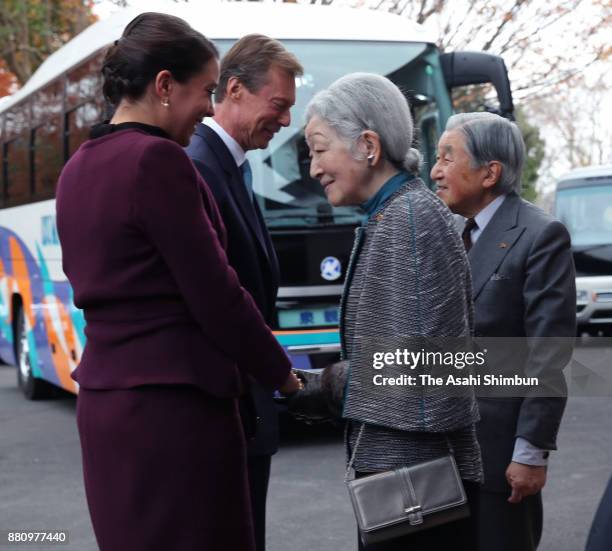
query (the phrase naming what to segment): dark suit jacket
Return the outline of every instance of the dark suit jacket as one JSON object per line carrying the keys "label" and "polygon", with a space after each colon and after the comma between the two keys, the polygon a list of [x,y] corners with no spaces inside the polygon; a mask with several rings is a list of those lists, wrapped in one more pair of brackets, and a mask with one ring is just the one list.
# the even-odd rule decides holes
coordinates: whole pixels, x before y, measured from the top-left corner
{"label": "dark suit jacket", "polygon": [[[186,151],[208,184],[216,200],[227,231],[227,251],[229,263],[236,271],[241,283],[251,294],[267,322],[272,324],[279,281],[279,267],[274,249],[257,202],[252,202],[247,193],[241,172],[231,153],[214,130],[203,124],[199,124]],[[258,418],[255,437],[249,441],[248,450],[251,455],[273,454],[278,448],[278,427],[276,407],[271,394],[255,383],[251,388]],[[251,360],[256,364],[260,359],[254,354]]]}
{"label": "dark suit jacket", "polygon": [[60,177],[57,194],[57,225],[63,253],[63,266],[74,291],[74,302],[85,313],[87,344],[75,377],[82,387],[92,389],[117,389],[149,384],[194,384],[215,397],[236,397],[243,391],[243,374],[250,375],[272,390],[285,383],[290,367],[288,358],[268,328],[249,294],[241,287],[235,272],[228,265],[224,249],[226,233],[212,195],[183,150],[172,141],[149,135],[139,130],[124,130],[86,142],[68,162]]}
{"label": "dark suit jacket", "polygon": [[[575,274],[568,232],[562,224],[515,194],[510,194],[498,209],[468,254],[472,270],[475,310],[475,337],[563,337],[563,342],[553,346],[543,339],[534,339],[528,346],[526,340],[514,341],[515,346],[489,350],[487,361],[493,366],[512,365],[515,372],[544,379],[562,391],[566,389],[562,369],[570,359],[575,328]],[[479,403],[481,420],[477,427],[482,450],[485,474],[485,489],[496,491],[509,491],[504,471],[511,461],[516,437],[522,437],[537,447],[549,450],[556,449],[556,437],[566,402],[565,398],[528,396],[513,398],[480,398]]]}

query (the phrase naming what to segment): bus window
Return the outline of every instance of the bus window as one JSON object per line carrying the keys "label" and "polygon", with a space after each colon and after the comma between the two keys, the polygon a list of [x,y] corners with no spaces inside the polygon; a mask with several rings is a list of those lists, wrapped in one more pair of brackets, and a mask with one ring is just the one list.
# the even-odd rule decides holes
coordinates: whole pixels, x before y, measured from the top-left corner
{"label": "bus window", "polygon": [[102,86],[102,80],[101,69],[104,52],[83,63],[68,74],[66,84],[66,108],[71,109],[78,106],[91,99],[99,96]]}
{"label": "bus window", "polygon": [[66,96],[65,101],[66,105],[65,126],[65,162],[77,150],[81,143],[88,139],[91,127],[104,119],[105,111],[105,106],[101,96],[102,82],[101,68],[104,55],[104,50],[80,65],[66,76]]}
{"label": "bus window", "polygon": [[85,104],[71,111],[66,114],[66,123],[67,157],[70,157],[78,148],[82,143],[88,139],[91,127],[103,120],[103,105],[92,101]]}
{"label": "bus window", "polygon": [[430,172],[435,162],[437,143],[439,136],[439,103],[444,104],[446,98],[445,91],[436,81],[434,77],[435,72],[430,63],[431,53],[427,52],[418,59],[403,66],[389,77],[400,87],[409,101],[414,122],[415,133],[413,146],[420,150],[422,157],[422,162],[420,174],[424,182],[433,188],[433,183],[430,178]]}
{"label": "bus window", "polygon": [[[399,75],[398,70],[416,62],[428,51],[425,43],[406,43],[311,40],[286,40],[284,45],[301,60],[306,72],[296,80],[296,103],[292,110],[291,124],[274,136],[267,149],[249,152],[254,175],[254,189],[268,226],[274,230],[299,227],[304,228],[334,224],[350,225],[359,223],[363,217],[360,209],[353,207],[343,207],[331,208],[319,183],[309,177],[309,163],[308,150],[303,137],[305,108],[314,95],[344,74],[356,71],[374,72],[390,76]],[[335,52],[330,62],[330,51]]]}
{"label": "bus window", "polygon": [[53,197],[56,183],[62,168],[64,160],[62,144],[61,123],[61,117],[57,116],[34,130],[33,138],[34,156],[35,190],[35,196],[39,199],[49,198]]}
{"label": "bus window", "polygon": [[7,183],[5,190],[6,206],[12,206],[28,202],[30,195],[30,137],[28,132],[13,140],[7,144],[7,162],[8,166],[7,175]]}
{"label": "bus window", "polygon": [[31,192],[31,154],[30,150],[31,134],[29,129],[30,119],[29,103],[24,103],[13,108],[6,115],[4,136],[7,141],[5,155],[7,166],[4,186],[5,206],[11,206],[21,204],[29,201]]}
{"label": "bus window", "polygon": [[63,80],[56,80],[45,87],[34,95],[32,106],[32,126],[35,127],[41,125],[47,121],[61,114],[63,107]]}
{"label": "bus window", "polygon": [[501,113],[501,108],[500,103],[494,87],[491,83],[485,83],[481,84],[472,84],[453,88],[452,93],[452,98],[453,108],[455,113],[461,113],[479,111],[484,111],[496,113]]}
{"label": "bus window", "polygon": [[56,80],[38,92],[32,105],[32,124],[34,128],[32,135],[33,158],[34,168],[34,192],[36,199],[51,198],[54,193],[55,185],[64,161],[62,135],[62,119],[61,115],[63,107],[63,80]]}
{"label": "bus window", "polygon": [[419,122],[417,128],[419,132],[419,147],[423,156],[421,175],[422,179],[427,182],[432,186],[433,184],[430,179],[430,172],[436,162],[437,150],[437,145],[439,137],[438,132],[438,118],[437,113],[433,111],[429,111],[421,114],[415,119]]}
{"label": "bus window", "polygon": [[556,203],[556,216],[567,228],[570,233],[573,247],[596,247],[607,246],[611,243],[612,227],[612,206],[610,202],[612,198],[612,178],[606,179],[602,178],[600,182],[591,183],[587,180],[569,182],[575,186],[557,190]]}

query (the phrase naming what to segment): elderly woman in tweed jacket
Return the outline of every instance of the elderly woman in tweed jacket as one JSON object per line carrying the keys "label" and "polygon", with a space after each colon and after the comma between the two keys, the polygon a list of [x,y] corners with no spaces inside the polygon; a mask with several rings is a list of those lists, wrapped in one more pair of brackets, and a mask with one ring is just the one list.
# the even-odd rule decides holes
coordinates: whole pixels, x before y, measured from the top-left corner
{"label": "elderly woman in tweed jacket", "polygon": [[[349,361],[349,373],[344,396],[343,416],[347,421],[346,442],[349,457],[353,456],[356,477],[433,459],[453,451],[472,510],[477,506],[477,488],[482,479],[481,459],[474,426],[479,417],[471,388],[459,396],[444,387],[408,389],[404,386],[377,387],[371,383],[373,374],[372,350],[393,351],[395,347],[410,338],[470,337],[472,325],[471,283],[469,268],[463,245],[455,229],[450,211],[416,176],[420,155],[412,148],[413,125],[408,102],[397,87],[385,77],[363,73],[355,73],[341,78],[313,98],[307,109],[306,139],[311,153],[311,175],[319,180],[331,205],[361,205],[366,215],[363,225],[357,229],[341,304],[341,337],[343,358]],[[476,532],[472,515],[469,519],[458,521],[386,543],[365,547],[359,541],[359,549],[378,550],[477,549]]]}

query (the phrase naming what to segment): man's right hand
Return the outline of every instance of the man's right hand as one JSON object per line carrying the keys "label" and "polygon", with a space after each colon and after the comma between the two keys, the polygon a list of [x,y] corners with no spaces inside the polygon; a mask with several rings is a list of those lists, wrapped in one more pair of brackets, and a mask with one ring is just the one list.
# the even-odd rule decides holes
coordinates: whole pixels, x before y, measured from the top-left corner
{"label": "man's right hand", "polygon": [[515,462],[511,462],[506,471],[506,477],[508,482],[512,489],[508,502],[513,503],[519,503],[524,497],[535,494],[541,490],[545,484],[546,480],[547,470],[545,466],[537,466],[527,465]]}
{"label": "man's right hand", "polygon": [[285,396],[289,396],[305,388],[302,382],[296,375],[292,370],[283,386],[279,388],[279,392]]}

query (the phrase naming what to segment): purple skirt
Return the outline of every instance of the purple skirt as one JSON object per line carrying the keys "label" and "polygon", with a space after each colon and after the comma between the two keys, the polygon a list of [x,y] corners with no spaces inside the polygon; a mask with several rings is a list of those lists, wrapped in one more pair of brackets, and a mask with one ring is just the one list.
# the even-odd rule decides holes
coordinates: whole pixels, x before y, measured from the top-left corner
{"label": "purple skirt", "polygon": [[77,420],[82,450],[85,488],[94,531],[101,551],[154,551],[229,550],[252,551],[254,547],[253,531],[247,481],[245,442],[235,400],[211,398],[195,387],[158,385],[124,390],[80,390],[77,405]]}

